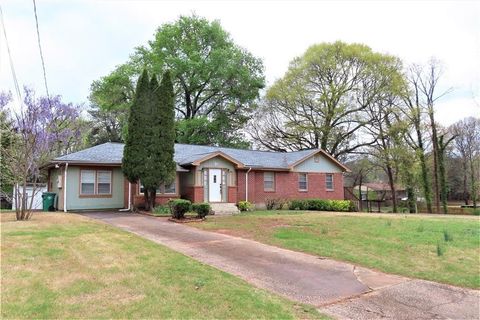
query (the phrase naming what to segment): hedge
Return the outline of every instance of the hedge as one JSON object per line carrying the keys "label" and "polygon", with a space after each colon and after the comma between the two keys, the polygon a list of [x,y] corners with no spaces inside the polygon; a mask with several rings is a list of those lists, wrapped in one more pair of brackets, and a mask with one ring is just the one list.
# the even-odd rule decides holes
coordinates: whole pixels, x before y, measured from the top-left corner
{"label": "hedge", "polygon": [[294,200],[290,200],[289,205],[289,210],[301,210],[324,211],[342,211],[346,212],[354,210],[354,206],[352,202],[348,200],[336,200],[314,199],[298,199]]}
{"label": "hedge", "polygon": [[173,199],[175,200],[170,200],[168,203],[173,218],[178,219],[183,219],[186,212],[190,211],[191,207],[191,203],[189,200],[179,199]]}
{"label": "hedge", "polygon": [[211,207],[209,203],[196,203],[192,204],[192,211],[196,212],[198,218],[203,218],[208,215],[211,211]]}

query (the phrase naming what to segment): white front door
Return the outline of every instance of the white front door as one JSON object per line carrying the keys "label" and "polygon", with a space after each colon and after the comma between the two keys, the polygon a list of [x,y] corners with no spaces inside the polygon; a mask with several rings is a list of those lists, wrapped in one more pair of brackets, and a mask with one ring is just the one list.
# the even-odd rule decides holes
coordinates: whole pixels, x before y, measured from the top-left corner
{"label": "white front door", "polygon": [[221,191],[221,186],[222,174],[221,169],[209,169],[209,201],[212,202],[221,202],[222,198]]}

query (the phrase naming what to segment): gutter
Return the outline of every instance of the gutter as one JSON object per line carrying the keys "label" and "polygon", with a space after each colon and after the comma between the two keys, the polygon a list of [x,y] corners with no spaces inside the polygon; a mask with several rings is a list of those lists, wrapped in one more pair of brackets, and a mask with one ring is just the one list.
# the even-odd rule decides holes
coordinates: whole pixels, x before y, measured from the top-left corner
{"label": "gutter", "polygon": [[248,176],[249,172],[253,169],[252,168],[251,166],[246,172],[246,179],[245,177],[246,181],[245,192],[246,192],[245,199],[245,201],[248,201]]}
{"label": "gutter", "polygon": [[65,163],[64,180],[63,190],[64,194],[63,203],[64,201],[63,207],[64,205],[64,212],[67,212],[67,181],[68,167],[68,163]]}
{"label": "gutter", "polygon": [[128,188],[128,206],[125,210],[125,208],[123,209],[118,210],[121,212],[123,212],[130,211],[131,209],[131,184],[129,181]]}

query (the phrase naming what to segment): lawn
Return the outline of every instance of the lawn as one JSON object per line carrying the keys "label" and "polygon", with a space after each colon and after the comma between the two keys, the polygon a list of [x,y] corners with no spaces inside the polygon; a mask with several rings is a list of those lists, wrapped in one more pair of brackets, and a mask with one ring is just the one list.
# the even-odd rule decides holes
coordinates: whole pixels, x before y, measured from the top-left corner
{"label": "lawn", "polygon": [[343,214],[320,212],[275,211],[259,211],[251,213],[219,217],[209,216],[204,223],[192,225],[198,228],[244,237],[277,246],[353,263],[390,273],[435,281],[472,288],[480,288],[480,221],[478,217],[454,217],[394,214],[371,214],[349,213]]}
{"label": "lawn", "polygon": [[15,222],[13,214],[1,213],[1,318],[206,318],[238,319],[242,318],[321,318],[320,314],[313,308],[291,302],[283,298],[251,286],[242,280],[137,236],[75,214],[43,213],[34,214],[32,222]]}

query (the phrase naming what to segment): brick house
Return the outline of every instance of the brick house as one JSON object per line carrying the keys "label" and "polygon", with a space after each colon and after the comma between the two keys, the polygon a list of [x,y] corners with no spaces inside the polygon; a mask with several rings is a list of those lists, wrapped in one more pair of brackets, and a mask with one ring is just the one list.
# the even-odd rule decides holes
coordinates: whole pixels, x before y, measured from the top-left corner
{"label": "brick house", "polygon": [[[176,179],[171,185],[162,185],[157,192],[157,203],[162,204],[173,198],[185,198],[193,202],[230,203],[234,204],[242,200],[247,200],[261,207],[267,198],[297,199],[302,198],[343,199],[343,173],[349,169],[321,149],[282,153],[195,145],[176,144],[174,159],[178,165]],[[106,143],[56,158],[48,166],[48,191],[57,193],[57,210],[118,209],[144,205],[143,188],[141,183],[129,183],[120,171],[124,145],[120,143]]]}

